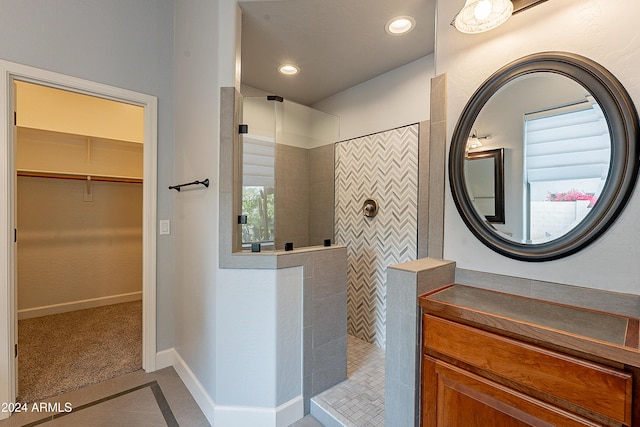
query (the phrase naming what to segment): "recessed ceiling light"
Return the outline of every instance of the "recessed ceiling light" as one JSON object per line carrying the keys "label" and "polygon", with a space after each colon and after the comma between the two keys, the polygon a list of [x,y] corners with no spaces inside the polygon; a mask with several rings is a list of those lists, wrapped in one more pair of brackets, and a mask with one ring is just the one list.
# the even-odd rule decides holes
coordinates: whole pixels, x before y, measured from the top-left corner
{"label": "recessed ceiling light", "polygon": [[414,18],[407,16],[398,16],[388,21],[385,28],[388,34],[397,35],[406,34],[414,28],[416,23]]}
{"label": "recessed ceiling light", "polygon": [[294,75],[298,73],[300,71],[298,67],[294,65],[290,64],[283,64],[285,65],[281,65],[278,69],[279,72],[286,75]]}

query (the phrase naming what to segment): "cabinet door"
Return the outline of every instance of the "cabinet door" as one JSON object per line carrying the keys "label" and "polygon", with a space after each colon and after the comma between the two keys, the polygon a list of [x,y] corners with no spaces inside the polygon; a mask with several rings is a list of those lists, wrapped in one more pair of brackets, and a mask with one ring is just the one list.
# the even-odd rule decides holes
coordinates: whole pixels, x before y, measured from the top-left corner
{"label": "cabinet door", "polygon": [[579,411],[585,416],[589,417],[588,413],[594,414],[592,419],[605,417],[624,425],[632,425],[632,404],[633,374],[604,366],[529,344],[447,320],[425,314],[423,318],[423,341],[425,350],[434,356],[443,355],[509,381],[535,393],[541,399],[572,412]]}
{"label": "cabinet door", "polygon": [[423,360],[422,387],[422,427],[487,427],[508,427],[531,426],[543,427],[559,425],[566,426],[593,426],[600,425],[558,408],[446,363],[424,355]]}

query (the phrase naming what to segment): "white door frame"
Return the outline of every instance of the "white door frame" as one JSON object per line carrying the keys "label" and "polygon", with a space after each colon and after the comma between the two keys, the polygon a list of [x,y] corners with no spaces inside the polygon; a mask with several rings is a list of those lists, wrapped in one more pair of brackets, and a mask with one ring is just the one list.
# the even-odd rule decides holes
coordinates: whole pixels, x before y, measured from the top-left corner
{"label": "white door frame", "polygon": [[[14,351],[17,317],[15,278],[15,246],[14,239],[15,217],[15,186],[13,106],[13,80],[20,80],[141,106],[144,110],[143,209],[143,314],[142,359],[143,369],[148,372],[156,370],[156,254],[157,192],[157,98],[152,96],[101,84],[61,74],[0,60],[0,402],[15,402],[16,367]],[[0,412],[0,420],[11,414]]]}

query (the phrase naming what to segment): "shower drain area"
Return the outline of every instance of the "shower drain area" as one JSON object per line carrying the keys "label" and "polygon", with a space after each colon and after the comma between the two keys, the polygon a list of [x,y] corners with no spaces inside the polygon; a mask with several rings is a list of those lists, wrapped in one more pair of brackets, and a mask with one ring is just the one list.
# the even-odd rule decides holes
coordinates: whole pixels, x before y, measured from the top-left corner
{"label": "shower drain area", "polygon": [[342,382],[311,399],[310,412],[324,427],[349,427],[384,426],[384,396],[385,374],[385,351],[375,345],[348,335],[347,379]]}

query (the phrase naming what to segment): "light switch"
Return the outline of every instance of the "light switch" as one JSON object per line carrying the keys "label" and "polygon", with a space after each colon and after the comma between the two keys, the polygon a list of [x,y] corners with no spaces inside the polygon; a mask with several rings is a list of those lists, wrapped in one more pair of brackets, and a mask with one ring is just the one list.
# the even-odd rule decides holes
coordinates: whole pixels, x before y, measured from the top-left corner
{"label": "light switch", "polygon": [[160,220],[160,230],[159,234],[162,235],[169,235],[170,233],[170,220]]}

